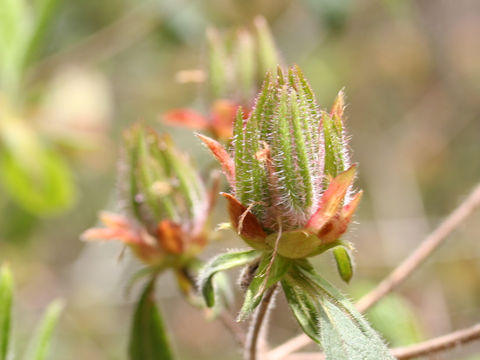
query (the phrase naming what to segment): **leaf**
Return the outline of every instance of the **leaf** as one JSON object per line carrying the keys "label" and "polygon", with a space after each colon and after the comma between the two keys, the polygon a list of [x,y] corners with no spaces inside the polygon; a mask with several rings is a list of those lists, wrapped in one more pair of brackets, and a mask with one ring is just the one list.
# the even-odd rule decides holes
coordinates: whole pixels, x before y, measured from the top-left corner
{"label": "leaf", "polygon": [[353,266],[351,257],[347,249],[342,246],[338,246],[333,249],[333,252],[340,277],[346,282],[348,283],[351,279],[353,275]]}
{"label": "leaf", "polygon": [[11,325],[11,312],[13,297],[13,279],[9,267],[5,265],[3,265],[0,271],[0,360],[6,360],[8,356],[9,345]]}
{"label": "leaf", "polygon": [[128,351],[130,360],[170,360],[174,359],[169,343],[160,312],[155,303],[153,294],[154,290],[154,285],[155,277],[147,285],[141,296],[136,308],[133,320]]}
{"label": "leaf", "polygon": [[365,319],[359,314],[355,308],[340,292],[318,275],[307,261],[296,263],[282,281],[282,286],[286,295],[288,303],[304,332],[323,347],[327,360],[394,360],[387,347],[377,333],[373,330]]}
{"label": "leaf", "polygon": [[249,250],[245,251],[230,252],[221,254],[213,258],[208,262],[205,265],[200,271],[199,276],[199,288],[208,307],[212,307],[215,303],[215,291],[212,280],[215,274],[221,271],[224,271],[239,266],[245,265],[253,261],[260,256],[260,252],[253,250]]}
{"label": "leaf", "polygon": [[5,90],[11,90],[15,88],[19,77],[20,63],[19,59],[28,35],[27,26],[29,21],[25,7],[25,0],[0,0],[0,86]]}
{"label": "leaf", "polygon": [[23,63],[21,64],[25,69],[29,64],[32,61],[42,42],[45,38],[45,35],[54,17],[55,11],[59,0],[36,0],[34,5],[35,17],[32,26],[30,36],[25,48],[23,56]]}
{"label": "leaf", "polygon": [[272,253],[263,256],[252,280],[246,292],[244,301],[237,320],[245,320],[259,304],[265,291],[282,279],[287,272],[291,264],[291,261],[277,254],[269,270],[269,268],[272,257]]}
{"label": "leaf", "polygon": [[49,149],[39,147],[29,162],[35,163],[34,166],[26,165],[11,152],[5,148],[0,154],[0,180],[3,184],[4,188],[15,202],[31,213],[39,215],[46,215],[60,212],[69,208],[75,200],[75,189],[70,171],[67,165],[61,157],[55,152]]}
{"label": "leaf", "polygon": [[24,360],[43,360],[48,359],[48,354],[54,330],[58,321],[60,315],[64,307],[63,301],[59,300],[56,300],[49,305],[41,322],[35,333],[27,354]]}

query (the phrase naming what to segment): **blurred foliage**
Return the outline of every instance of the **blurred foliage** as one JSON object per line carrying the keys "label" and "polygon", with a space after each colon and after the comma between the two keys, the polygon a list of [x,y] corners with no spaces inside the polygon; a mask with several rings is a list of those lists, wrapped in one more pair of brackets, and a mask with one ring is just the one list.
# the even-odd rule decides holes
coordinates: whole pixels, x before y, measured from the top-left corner
{"label": "blurred foliage", "polygon": [[[17,359],[17,352],[13,350],[13,343],[12,328],[13,322],[12,309],[14,302],[13,297],[14,287],[13,278],[10,270],[7,265],[3,265],[0,269],[0,360]],[[59,300],[54,300],[48,307],[41,322],[32,336],[27,350],[23,351],[25,360],[45,360],[49,358],[48,356],[54,330],[63,307],[63,303]]]}
{"label": "blurred foliage", "polygon": [[[176,74],[187,69],[206,70],[207,60],[206,28],[212,26],[228,33],[239,27],[250,28],[256,15],[265,15],[285,64],[298,63],[310,80],[323,108],[332,102],[339,88],[345,87],[347,126],[352,137],[353,161],[360,163],[358,186],[366,192],[349,239],[355,244],[356,272],[350,284],[365,279],[377,281],[390,271],[468,192],[479,179],[480,87],[480,3],[475,0],[364,0],[360,1],[222,0],[95,1],[91,0],[52,3],[50,23],[43,25],[41,34],[27,57],[25,50],[39,18],[35,8],[48,1],[1,0],[0,9],[11,8],[22,20],[12,26],[23,29],[23,43],[5,43],[5,30],[0,30],[0,75],[9,67],[18,69],[0,78],[1,103],[0,128],[15,128],[14,141],[28,139],[26,148],[7,143],[4,131],[0,130],[0,153],[23,180],[10,186],[12,174],[0,169],[0,260],[7,259],[15,269],[18,292],[18,347],[28,340],[33,317],[56,295],[67,298],[69,307],[55,352],[56,360],[75,356],[92,360],[124,359],[128,318],[132,303],[122,295],[126,279],[136,268],[135,260],[116,262],[120,249],[114,244],[90,247],[78,241],[78,234],[94,225],[98,209],[108,208],[115,212],[124,206],[116,201],[116,152],[122,128],[139,119],[171,133],[176,143],[196,160],[205,175],[212,166],[211,158],[188,130],[172,128],[158,121],[162,114],[175,107],[203,108],[206,96],[203,84],[176,82]],[[480,217],[477,213],[399,291],[412,306],[424,338],[440,335],[476,322],[480,305],[480,242]],[[240,358],[231,339],[220,324],[207,321],[178,298],[174,279],[164,278],[156,291],[182,359]],[[233,233],[221,231],[207,251],[212,255],[226,248],[242,246]],[[280,322],[278,342],[300,331],[289,322],[292,314],[276,312]],[[478,344],[470,344],[444,357],[473,360],[480,351]],[[212,224],[226,221],[225,203],[219,201]],[[327,277],[335,280],[335,265],[323,259],[319,264]],[[14,124],[4,121],[6,109]],[[6,54],[4,46],[18,48]],[[0,21],[2,29],[11,23]],[[17,29],[8,36],[20,36]]]}

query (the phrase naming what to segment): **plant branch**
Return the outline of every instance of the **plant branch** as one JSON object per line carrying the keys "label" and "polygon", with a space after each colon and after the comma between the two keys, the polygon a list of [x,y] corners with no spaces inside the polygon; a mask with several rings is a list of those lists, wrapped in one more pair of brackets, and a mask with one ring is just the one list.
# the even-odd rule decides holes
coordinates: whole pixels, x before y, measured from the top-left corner
{"label": "plant branch", "polygon": [[[453,332],[449,334],[434,338],[421,343],[409,346],[391,349],[393,356],[399,360],[408,360],[424,356],[428,356],[438,352],[449,350],[459,345],[468,343],[480,339],[480,323],[471,327]],[[323,354],[317,353],[298,353],[289,355],[285,360],[320,360],[324,359]],[[267,358],[270,360],[273,358]]]}
{"label": "plant branch", "polygon": [[274,295],[277,285],[274,285],[268,289],[263,297],[261,302],[256,312],[253,320],[251,326],[247,339],[244,356],[246,360],[257,360],[258,350],[258,344],[261,343],[260,338],[262,327],[266,318],[268,314],[270,305]]}
{"label": "plant branch", "polygon": [[373,290],[360,299],[356,304],[357,309],[361,312],[365,312],[367,310],[409,277],[444,241],[451,233],[455,230],[472,214],[476,208],[480,206],[480,183],[474,189],[468,197],[427,237],[424,241]]}
{"label": "plant branch", "polygon": [[480,339],[480,323],[479,323],[471,327],[453,332],[449,334],[434,338],[421,343],[409,346],[393,349],[392,354],[399,360],[406,360],[420,357],[451,349],[459,345]]}
{"label": "plant branch", "polygon": [[[367,310],[409,277],[443,242],[446,238],[466,220],[480,205],[480,184],[478,184],[470,194],[440,225],[399,265],[374,289],[359,300],[356,304],[357,309],[361,312],[365,312]],[[291,339],[269,352],[269,359],[275,360],[279,360],[311,343],[311,339],[304,334],[302,334]]]}

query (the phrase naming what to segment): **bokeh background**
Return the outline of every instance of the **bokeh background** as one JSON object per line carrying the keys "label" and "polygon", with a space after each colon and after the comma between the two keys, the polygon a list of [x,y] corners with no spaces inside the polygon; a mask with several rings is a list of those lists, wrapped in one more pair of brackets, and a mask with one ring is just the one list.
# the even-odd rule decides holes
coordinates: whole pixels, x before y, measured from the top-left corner
{"label": "bokeh background", "polygon": [[[366,194],[348,238],[356,245],[356,273],[349,287],[339,283],[330,253],[315,260],[326,277],[340,286],[355,299],[367,291],[407,255],[468,193],[480,179],[480,3],[476,0],[241,0],[163,0],[149,1],[60,1],[53,11],[53,19],[40,49],[26,72],[20,94],[22,123],[59,155],[72,178],[73,187],[63,194],[58,208],[43,211],[24,198],[20,202],[12,194],[26,189],[0,189],[0,261],[10,263],[16,278],[15,332],[17,353],[22,352],[31,330],[47,303],[60,296],[67,304],[58,330],[52,359],[125,359],[130,317],[135,297],[124,292],[130,275],[140,266],[128,256],[119,261],[120,244],[87,244],[79,241],[79,233],[95,224],[99,209],[118,209],[116,170],[122,128],[140,119],[172,134],[178,145],[190,154],[206,177],[213,160],[189,130],[162,125],[162,114],[173,107],[191,107],[206,112],[201,84],[180,84],[174,75],[184,69],[203,69],[206,62],[205,28],[213,26],[226,33],[250,26],[258,13],[267,18],[285,64],[300,64],[324,108],[328,108],[341,87],[347,94],[347,121],[354,161],[361,163],[358,185]],[[480,212],[475,213],[396,294],[377,306],[369,317],[394,346],[404,345],[474,324],[480,320]],[[172,276],[163,276],[157,293],[180,359],[240,359],[242,354],[220,323],[208,321],[179,297]],[[300,332],[280,296],[270,327],[272,344],[278,343]],[[228,248],[244,246],[230,231],[217,232],[203,258]],[[480,360],[480,346],[472,344],[433,359]],[[226,222],[224,203],[219,201],[212,223]]]}

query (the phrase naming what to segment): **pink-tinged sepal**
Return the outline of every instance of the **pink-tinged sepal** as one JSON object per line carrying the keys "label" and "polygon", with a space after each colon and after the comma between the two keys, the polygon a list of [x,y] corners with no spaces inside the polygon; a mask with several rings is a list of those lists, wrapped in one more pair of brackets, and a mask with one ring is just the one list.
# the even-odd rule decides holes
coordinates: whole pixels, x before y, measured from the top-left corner
{"label": "pink-tinged sepal", "polygon": [[225,140],[232,137],[233,128],[233,124],[239,105],[229,100],[225,99],[219,99],[214,102],[212,106],[211,117],[211,123],[210,127],[212,132],[217,139]]}
{"label": "pink-tinged sepal", "polygon": [[233,226],[235,230],[247,244],[258,250],[264,250],[269,248],[265,241],[267,234],[254,214],[245,206],[238,201],[233,195],[225,193],[220,193],[228,200],[228,210],[232,226]]}
{"label": "pink-tinged sepal", "polygon": [[350,222],[351,219],[356,210],[361,199],[363,195],[363,191],[362,190],[355,194],[355,195],[349,203],[343,207],[342,212],[341,214],[342,218],[346,219]]}
{"label": "pink-tinged sepal", "polygon": [[192,129],[197,130],[207,130],[210,126],[210,122],[206,117],[199,113],[193,110],[185,108],[186,109],[173,109],[167,112],[163,115],[165,122],[170,125],[177,126],[181,126]]}
{"label": "pink-tinged sepal", "polygon": [[345,105],[345,97],[344,92],[342,89],[338,94],[336,99],[335,100],[331,110],[330,115],[333,119],[334,118],[342,119],[344,113]]}
{"label": "pink-tinged sepal", "polygon": [[235,176],[235,169],[233,160],[221,144],[215,140],[209,137],[199,134],[195,134],[209,149],[222,166],[222,169],[229,183],[232,187],[234,186]]}
{"label": "pink-tinged sepal", "polygon": [[82,240],[89,241],[96,241],[119,240],[126,244],[137,244],[142,242],[140,234],[131,224],[126,217],[117,214],[102,212],[99,217],[102,222],[106,227],[100,228],[90,228],[83,232],[81,236]]}
{"label": "pink-tinged sepal", "polygon": [[348,190],[352,184],[354,180],[356,172],[356,163],[347,170],[336,176],[330,183],[321,198],[319,208],[310,218],[305,227],[310,231],[316,233],[320,232],[338,212],[343,203]]}

